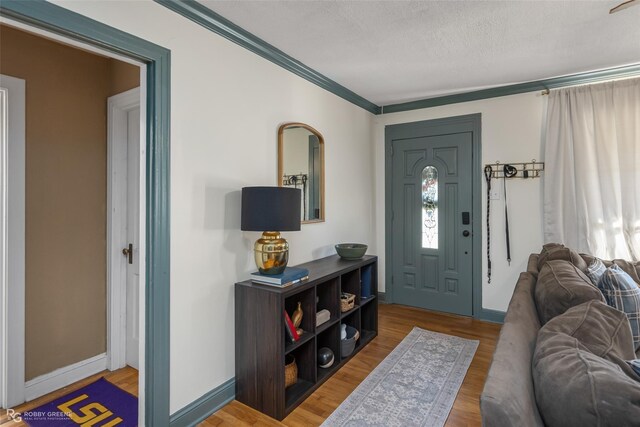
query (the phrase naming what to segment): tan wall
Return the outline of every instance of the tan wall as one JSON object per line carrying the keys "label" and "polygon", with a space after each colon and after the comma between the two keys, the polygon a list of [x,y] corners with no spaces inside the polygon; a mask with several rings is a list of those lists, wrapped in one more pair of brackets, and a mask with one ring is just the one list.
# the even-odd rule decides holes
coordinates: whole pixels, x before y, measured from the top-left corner
{"label": "tan wall", "polygon": [[140,68],[118,60],[113,59],[109,59],[108,62],[110,83],[109,81],[109,96],[124,92],[137,87],[140,85]]}
{"label": "tan wall", "polygon": [[[139,68],[126,64],[114,66],[112,60],[82,51],[4,26],[0,26],[0,73],[26,79],[26,350],[25,373],[27,380],[102,353],[106,351],[106,99],[114,88],[130,88],[131,82],[126,76],[139,73]],[[118,68],[112,79],[110,71]]]}

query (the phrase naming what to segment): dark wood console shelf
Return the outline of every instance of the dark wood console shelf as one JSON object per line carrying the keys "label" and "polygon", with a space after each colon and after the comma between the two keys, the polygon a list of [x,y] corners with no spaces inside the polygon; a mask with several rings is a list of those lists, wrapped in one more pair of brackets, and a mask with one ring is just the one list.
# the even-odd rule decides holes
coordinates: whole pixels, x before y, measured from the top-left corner
{"label": "dark wood console shelf", "polygon": [[[309,270],[309,280],[286,288],[281,288],[253,283],[249,280],[235,284],[235,329],[236,399],[280,421],[378,334],[377,256],[366,256],[360,260],[346,261],[335,255],[300,265]],[[284,322],[284,309],[291,315],[298,303],[302,302],[303,316],[301,327],[305,332],[298,342],[290,343],[285,335]],[[347,357],[341,358],[340,327],[342,323],[355,327],[360,333],[354,352]],[[298,380],[295,384],[285,389],[284,359],[287,354],[294,355],[298,369]],[[317,349],[327,347],[333,351],[335,358],[334,364],[325,370],[317,365]],[[356,295],[355,307],[346,313],[340,313],[340,292],[348,292]],[[315,321],[316,310],[327,309],[331,314],[330,320],[316,328]],[[371,295],[367,298],[362,297],[362,275],[370,277]]]}

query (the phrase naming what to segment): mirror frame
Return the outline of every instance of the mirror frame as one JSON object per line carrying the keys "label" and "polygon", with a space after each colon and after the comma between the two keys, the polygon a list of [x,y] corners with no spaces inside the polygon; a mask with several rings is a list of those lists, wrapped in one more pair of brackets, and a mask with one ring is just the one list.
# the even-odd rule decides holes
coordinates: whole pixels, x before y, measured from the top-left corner
{"label": "mirror frame", "polygon": [[282,188],[283,184],[282,179],[284,171],[284,143],[283,139],[284,135],[284,131],[288,128],[299,127],[303,128],[316,135],[319,139],[321,172],[320,185],[320,218],[311,220],[301,220],[301,224],[317,223],[325,221],[325,182],[324,139],[321,133],[312,127],[306,124],[297,122],[289,122],[281,125],[278,130],[278,186]]}

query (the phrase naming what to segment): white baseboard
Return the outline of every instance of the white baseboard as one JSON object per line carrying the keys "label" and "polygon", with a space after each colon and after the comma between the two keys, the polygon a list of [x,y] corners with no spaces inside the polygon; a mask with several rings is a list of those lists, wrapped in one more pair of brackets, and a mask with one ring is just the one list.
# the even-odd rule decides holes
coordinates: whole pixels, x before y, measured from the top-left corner
{"label": "white baseboard", "polygon": [[107,369],[107,355],[104,353],[76,363],[56,370],[28,381],[25,384],[25,398],[27,402],[64,387]]}

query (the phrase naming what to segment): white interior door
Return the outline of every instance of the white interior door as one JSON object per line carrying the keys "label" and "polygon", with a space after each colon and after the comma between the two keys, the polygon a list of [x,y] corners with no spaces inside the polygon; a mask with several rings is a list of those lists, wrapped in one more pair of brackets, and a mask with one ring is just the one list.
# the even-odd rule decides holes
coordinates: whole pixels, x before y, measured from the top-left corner
{"label": "white interior door", "polygon": [[140,341],[140,320],[141,306],[139,286],[141,282],[140,219],[141,189],[140,185],[141,157],[141,129],[140,90],[134,89],[108,98],[108,113],[109,187],[108,191],[109,213],[108,226],[109,244],[109,301],[108,342],[107,351],[109,358],[108,369],[113,370],[121,368],[127,365],[139,369]]}
{"label": "white interior door", "polygon": [[138,107],[127,112],[128,143],[127,170],[127,239],[132,245],[133,254],[127,262],[126,287],[126,364],[138,370],[139,346],[139,318],[138,314],[139,300],[139,280],[140,276],[139,265],[139,229],[138,225],[139,211],[139,157],[140,117],[140,108]]}

